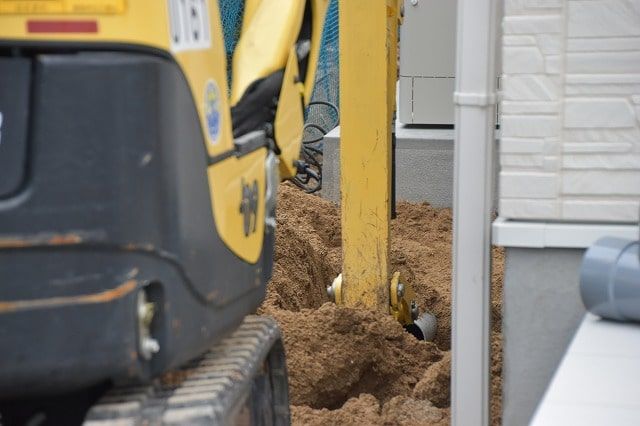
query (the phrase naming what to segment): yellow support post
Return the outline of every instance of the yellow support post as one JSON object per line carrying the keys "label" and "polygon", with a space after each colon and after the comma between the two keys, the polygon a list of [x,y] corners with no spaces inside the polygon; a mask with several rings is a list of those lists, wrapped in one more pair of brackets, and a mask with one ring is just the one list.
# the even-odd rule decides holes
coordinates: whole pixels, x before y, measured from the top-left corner
{"label": "yellow support post", "polygon": [[343,265],[341,288],[336,302],[351,306],[361,306],[389,314],[389,232],[391,188],[391,129],[395,100],[395,86],[397,71],[397,39],[399,4],[398,0],[347,0],[339,2],[340,29],[340,108],[341,142],[340,152]]}

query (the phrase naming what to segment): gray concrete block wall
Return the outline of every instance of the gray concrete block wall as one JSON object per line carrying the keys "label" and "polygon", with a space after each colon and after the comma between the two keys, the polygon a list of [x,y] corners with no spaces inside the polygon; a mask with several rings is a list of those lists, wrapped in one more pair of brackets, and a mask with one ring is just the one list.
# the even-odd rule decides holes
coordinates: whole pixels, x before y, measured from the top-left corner
{"label": "gray concrete block wall", "polygon": [[[406,201],[419,202],[426,201],[436,207],[452,207],[453,177],[453,129],[427,129],[398,126],[396,132],[396,196],[398,201]],[[339,202],[340,196],[339,128],[336,128],[324,137],[323,183],[322,196],[335,202]]]}
{"label": "gray concrete block wall", "polygon": [[522,426],[528,424],[585,313],[579,293],[579,271],[584,249],[534,248],[506,248],[503,302],[503,426]]}
{"label": "gray concrete block wall", "polygon": [[[397,124],[396,129],[396,197],[398,201],[422,202],[426,201],[436,208],[452,208],[453,196],[453,177],[454,133],[453,129],[431,129]],[[340,202],[340,131],[339,126],[324,137],[323,182],[322,196],[334,202]],[[497,168],[496,166],[495,186],[495,206],[497,206]],[[498,164],[497,155],[499,146],[496,146],[494,164]]]}

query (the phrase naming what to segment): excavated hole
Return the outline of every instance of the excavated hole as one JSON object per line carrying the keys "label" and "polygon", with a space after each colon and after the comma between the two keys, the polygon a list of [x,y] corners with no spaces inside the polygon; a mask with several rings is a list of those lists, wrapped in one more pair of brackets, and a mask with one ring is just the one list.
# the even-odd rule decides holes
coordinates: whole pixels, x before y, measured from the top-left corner
{"label": "excavated hole", "polygon": [[[337,424],[347,420],[352,410],[371,410],[377,422],[397,408],[410,405],[446,422],[449,403],[450,349],[451,215],[449,209],[435,209],[426,204],[398,203],[398,218],[391,223],[392,240],[390,257],[391,269],[400,271],[404,281],[413,285],[421,309],[429,309],[438,319],[438,330],[434,343],[418,341],[390,317],[363,310],[339,307],[329,302],[325,289],[339,273],[341,261],[340,213],[335,205],[316,196],[310,196],[289,185],[283,185],[279,193],[274,274],[267,290],[267,298],[258,312],[274,316],[281,325],[287,353],[291,400],[294,423]],[[492,310],[494,315],[493,346],[497,354],[501,349],[499,318],[501,302],[502,253],[496,250],[494,254],[494,299]],[[492,368],[494,393],[499,396],[501,361],[497,356]],[[496,420],[500,411],[500,400],[495,399],[492,409]]]}

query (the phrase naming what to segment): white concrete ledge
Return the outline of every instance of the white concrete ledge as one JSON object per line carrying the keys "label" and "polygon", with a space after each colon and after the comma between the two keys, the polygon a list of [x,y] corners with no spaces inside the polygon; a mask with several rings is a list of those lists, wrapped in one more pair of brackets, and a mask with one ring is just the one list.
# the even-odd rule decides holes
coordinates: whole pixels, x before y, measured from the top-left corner
{"label": "white concrete ledge", "polygon": [[610,224],[576,223],[547,222],[512,220],[500,217],[493,222],[493,234],[492,241],[494,245],[508,247],[549,248],[587,248],[600,238],[606,236],[610,236],[631,239],[638,239],[639,235],[638,225],[628,224]]}
{"label": "white concrete ledge", "polygon": [[612,425],[621,426],[625,425],[636,426],[640,421],[640,325],[619,323],[601,320],[591,314],[587,314],[578,330],[543,399],[530,426],[582,425],[587,426]]}

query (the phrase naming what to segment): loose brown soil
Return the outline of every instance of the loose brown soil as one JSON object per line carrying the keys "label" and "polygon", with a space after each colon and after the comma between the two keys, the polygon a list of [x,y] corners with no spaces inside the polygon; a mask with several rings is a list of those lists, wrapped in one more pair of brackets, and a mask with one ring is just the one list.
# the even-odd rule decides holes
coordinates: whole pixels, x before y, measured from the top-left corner
{"label": "loose brown soil", "polygon": [[[405,280],[415,288],[420,308],[426,308],[438,317],[438,330],[434,343],[418,341],[389,316],[381,315],[361,309],[339,307],[329,302],[325,289],[338,274],[341,260],[340,213],[335,205],[319,197],[305,194],[291,185],[282,185],[279,195],[274,273],[259,313],[274,316],[282,328],[287,356],[293,424],[309,425],[448,425],[449,419],[451,273],[451,209],[435,209],[425,203],[417,204],[399,203],[397,219],[392,221],[391,270],[400,270]],[[496,248],[494,252],[493,278],[492,383],[492,424],[500,425],[501,351],[500,315],[501,311],[503,256]]]}

